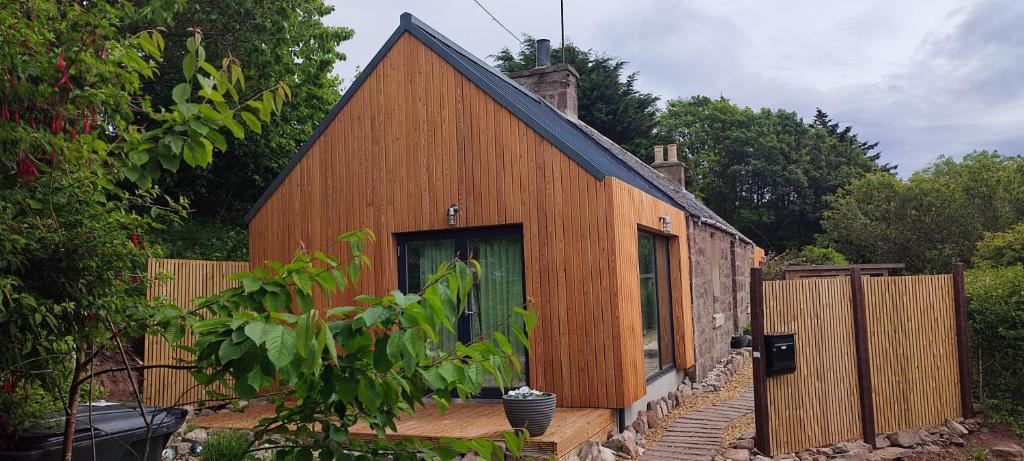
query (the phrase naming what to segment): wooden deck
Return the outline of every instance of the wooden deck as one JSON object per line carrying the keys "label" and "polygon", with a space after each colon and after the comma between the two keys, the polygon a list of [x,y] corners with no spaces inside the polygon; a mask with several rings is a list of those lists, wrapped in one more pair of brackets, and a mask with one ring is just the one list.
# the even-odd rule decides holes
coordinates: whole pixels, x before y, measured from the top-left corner
{"label": "wooden deck", "polygon": [[[394,433],[389,431],[386,437],[392,439],[411,437],[432,440],[448,437],[467,439],[480,438],[502,441],[501,433],[511,430],[500,403],[462,402],[455,403],[442,414],[433,403],[419,410],[414,417],[405,417],[397,422],[398,431]],[[523,450],[530,456],[543,456],[554,455],[561,459],[569,458],[584,441],[603,439],[609,431],[616,427],[615,411],[611,409],[573,408],[558,408],[550,427],[544,435],[528,439]],[[197,418],[189,422],[194,426],[210,429],[251,429],[262,418],[273,415],[273,407],[269,405],[252,405],[242,413],[228,412]],[[363,438],[374,438],[378,437],[365,424],[359,423],[350,430],[353,436]]]}

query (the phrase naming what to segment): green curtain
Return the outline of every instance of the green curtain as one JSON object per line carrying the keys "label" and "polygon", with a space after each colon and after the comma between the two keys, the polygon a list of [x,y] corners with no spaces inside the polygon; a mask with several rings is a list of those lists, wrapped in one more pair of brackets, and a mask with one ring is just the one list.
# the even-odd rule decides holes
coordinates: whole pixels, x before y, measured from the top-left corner
{"label": "green curtain", "polygon": [[[509,318],[514,307],[522,306],[525,300],[523,274],[522,243],[519,236],[507,236],[472,239],[470,250],[472,255],[480,263],[482,275],[474,293],[476,304],[475,308],[478,313],[472,320],[471,334],[475,337],[496,328],[508,337],[525,370],[526,360],[526,348],[517,341],[508,324],[498,327]],[[517,387],[525,385],[524,378],[520,376],[510,384]],[[523,329],[522,320],[518,319],[519,327]]]}
{"label": "green curtain", "polygon": [[[443,262],[452,260],[455,256],[455,243],[451,240],[432,240],[426,241],[413,242],[408,245],[409,277],[409,287],[417,290],[422,289],[429,280],[430,275],[434,273]],[[456,334],[442,327],[438,347],[442,351],[449,351],[454,349],[454,345],[457,338]]]}

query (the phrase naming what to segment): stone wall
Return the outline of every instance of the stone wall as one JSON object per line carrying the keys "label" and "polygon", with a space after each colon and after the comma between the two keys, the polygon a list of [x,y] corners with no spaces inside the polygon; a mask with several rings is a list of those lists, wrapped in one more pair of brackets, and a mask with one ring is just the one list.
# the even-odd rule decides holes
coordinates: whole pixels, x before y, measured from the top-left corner
{"label": "stone wall", "polygon": [[749,271],[753,261],[753,246],[736,238],[732,235],[709,225],[702,225],[690,220],[688,225],[691,265],[691,281],[693,308],[694,343],[696,360],[696,378],[703,378],[722,358],[729,356],[731,336],[740,332],[749,322]]}

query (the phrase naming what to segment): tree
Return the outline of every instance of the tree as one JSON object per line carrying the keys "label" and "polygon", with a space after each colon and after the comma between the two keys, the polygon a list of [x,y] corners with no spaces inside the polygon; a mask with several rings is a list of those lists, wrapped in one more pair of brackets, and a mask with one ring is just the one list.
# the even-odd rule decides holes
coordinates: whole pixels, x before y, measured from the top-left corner
{"label": "tree", "polygon": [[788,250],[781,254],[769,254],[762,265],[765,279],[780,279],[783,275],[783,269],[789,266],[804,265],[844,265],[849,264],[848,260],[839,252],[831,248],[812,246],[808,245],[799,250],[793,249]]}
{"label": "tree", "polygon": [[[807,125],[813,129],[818,128],[825,130],[826,133],[834,138],[838,143],[847,144],[851,147],[863,151],[869,160],[876,162],[880,159],[881,153],[879,152],[872,153],[877,147],[879,143],[875,142],[860,141],[857,134],[852,132],[853,126],[847,126],[840,129],[839,124],[833,121],[829,115],[820,108],[816,108],[815,114],[811,123]],[[890,173],[894,173],[897,167],[894,165],[884,164],[880,166],[882,170]]]}
{"label": "tree", "polygon": [[952,262],[969,261],[984,233],[1003,231],[1024,220],[1024,157],[1004,157],[995,152],[979,151],[967,155],[959,162],[946,157],[915,173],[906,181],[884,174],[874,174],[853,182],[834,197],[830,208],[823,216],[820,243],[836,248],[854,262],[905,262],[909,271],[932,273],[948,271]]}
{"label": "tree", "polygon": [[687,188],[727,221],[765,248],[779,253],[811,244],[819,228],[820,214],[829,206],[825,198],[862,175],[880,170],[873,157],[853,135],[841,141],[826,128],[811,128],[793,111],[742,108],[723,98],[714,99],[704,96],[694,96],[689,99],[670,99],[660,117],[658,130],[661,141],[679,143],[681,159],[686,164]]}
{"label": "tree", "polygon": [[[446,346],[442,334],[455,334],[456,321],[465,311],[473,285],[484,269],[474,262],[450,261],[441,264],[418,293],[393,292],[384,296],[361,295],[354,298],[361,306],[334,307],[321,312],[314,307],[313,298],[330,300],[358,281],[361,269],[370,263],[362,251],[364,240],[374,235],[366,231],[345,233],[337,238],[349,260],[343,263],[325,253],[300,251],[288,264],[273,263],[233,277],[242,284],[209,298],[197,300],[198,310],[180,314],[196,336],[195,344],[184,349],[195,353],[192,373],[200,384],[222,383],[245,399],[272,385],[282,390],[274,393],[275,415],[258,423],[247,451],[277,450],[276,459],[309,460],[317,452],[319,459],[450,459],[471,451],[486,459],[504,459],[504,449],[487,440],[441,440],[438,444],[420,440],[389,441],[383,437],[387,430],[397,431],[395,424],[401,413],[412,414],[430,395],[443,412],[455,394],[462,399],[479,393],[487,378],[503,388],[521,369],[512,345],[515,340],[529,347],[527,335],[536,323],[535,313],[519,306],[505,322],[513,333],[511,339],[497,329],[483,333],[471,343]],[[381,436],[371,441],[350,437],[349,428],[361,420]],[[517,456],[523,444],[522,436],[509,433],[504,436],[507,448]]]}
{"label": "tree", "polygon": [[[567,43],[564,50],[565,62],[571,65],[579,72],[578,91],[579,118],[627,150],[648,162],[653,161],[651,150],[653,143],[652,138],[657,122],[657,107],[658,97],[636,89],[637,72],[625,74],[625,67],[628,63],[617,58],[591,50],[584,50],[571,43]],[[510,72],[534,68],[536,60],[536,46],[534,38],[526,35],[515,53],[506,47],[492,57],[503,72]],[[559,60],[564,53],[561,47],[551,50],[553,60]]]}
{"label": "tree", "polygon": [[[294,90],[292,107],[281,115],[280,121],[242,139],[227,139],[227,149],[206,168],[184,168],[176,174],[164,176],[159,183],[166,194],[188,197],[191,218],[160,233],[160,239],[174,257],[199,257],[203,259],[246,259],[248,239],[241,219],[340,98],[340,79],[332,75],[335,64],[346,56],[337,49],[355,33],[349,28],[328,26],[321,20],[335,9],[320,0],[290,0],[271,2],[260,0],[230,1],[201,0],[185,2],[165,22],[147,21],[132,27],[145,29],[166,25],[168,46],[155,78],[143,86],[156,104],[168,104],[172,99],[171,88],[180,80],[184,38],[188,27],[198,28],[206,36],[216,38],[208,43],[208,54],[235,57],[247,70],[245,77],[248,90],[241,90],[241,98],[249,97],[256,90],[286,81]],[[190,234],[208,236],[221,246],[187,238]]]}
{"label": "tree", "polygon": [[986,232],[978,243],[976,252],[973,261],[976,265],[984,267],[1004,267],[1024,264],[1024,223],[1020,223],[1003,232]]}
{"label": "tree", "polygon": [[[226,148],[225,133],[240,139],[248,129],[257,130],[279,112],[291,89],[282,83],[252,94],[251,99],[240,99],[237,88],[245,83],[237,60],[207,61],[202,34],[195,30],[186,35],[181,80],[173,86],[171,103],[157,106],[142,90],[141,83],[152,77],[164,49],[164,35],[154,28],[127,35],[118,26],[164,13],[159,3],[136,8],[127,1],[58,2],[31,0],[0,5],[0,59],[5,85],[0,100],[0,163],[6,166],[0,180],[0,323],[0,379],[6,394],[37,389],[60,400],[65,412],[63,458],[70,459],[79,399],[93,374],[90,365],[100,350],[117,349],[130,369],[122,341],[145,334],[159,319],[160,306],[145,299],[145,258],[156,253],[145,244],[150,232],[179,213],[181,202],[163,195],[151,185],[165,173],[176,172],[182,163],[194,167],[209,166],[215,153]],[[1,438],[8,443],[33,415],[5,406]],[[18,405],[9,399],[0,399],[0,404]]]}

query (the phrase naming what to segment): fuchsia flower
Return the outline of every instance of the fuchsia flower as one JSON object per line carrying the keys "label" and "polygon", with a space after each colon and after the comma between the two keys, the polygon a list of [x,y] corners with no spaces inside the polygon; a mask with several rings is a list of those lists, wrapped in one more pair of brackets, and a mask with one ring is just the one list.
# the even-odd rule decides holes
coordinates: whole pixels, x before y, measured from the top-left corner
{"label": "fuchsia flower", "polygon": [[38,178],[40,175],[33,160],[28,155],[23,153],[16,161],[16,168],[19,179],[26,182],[31,182]]}

